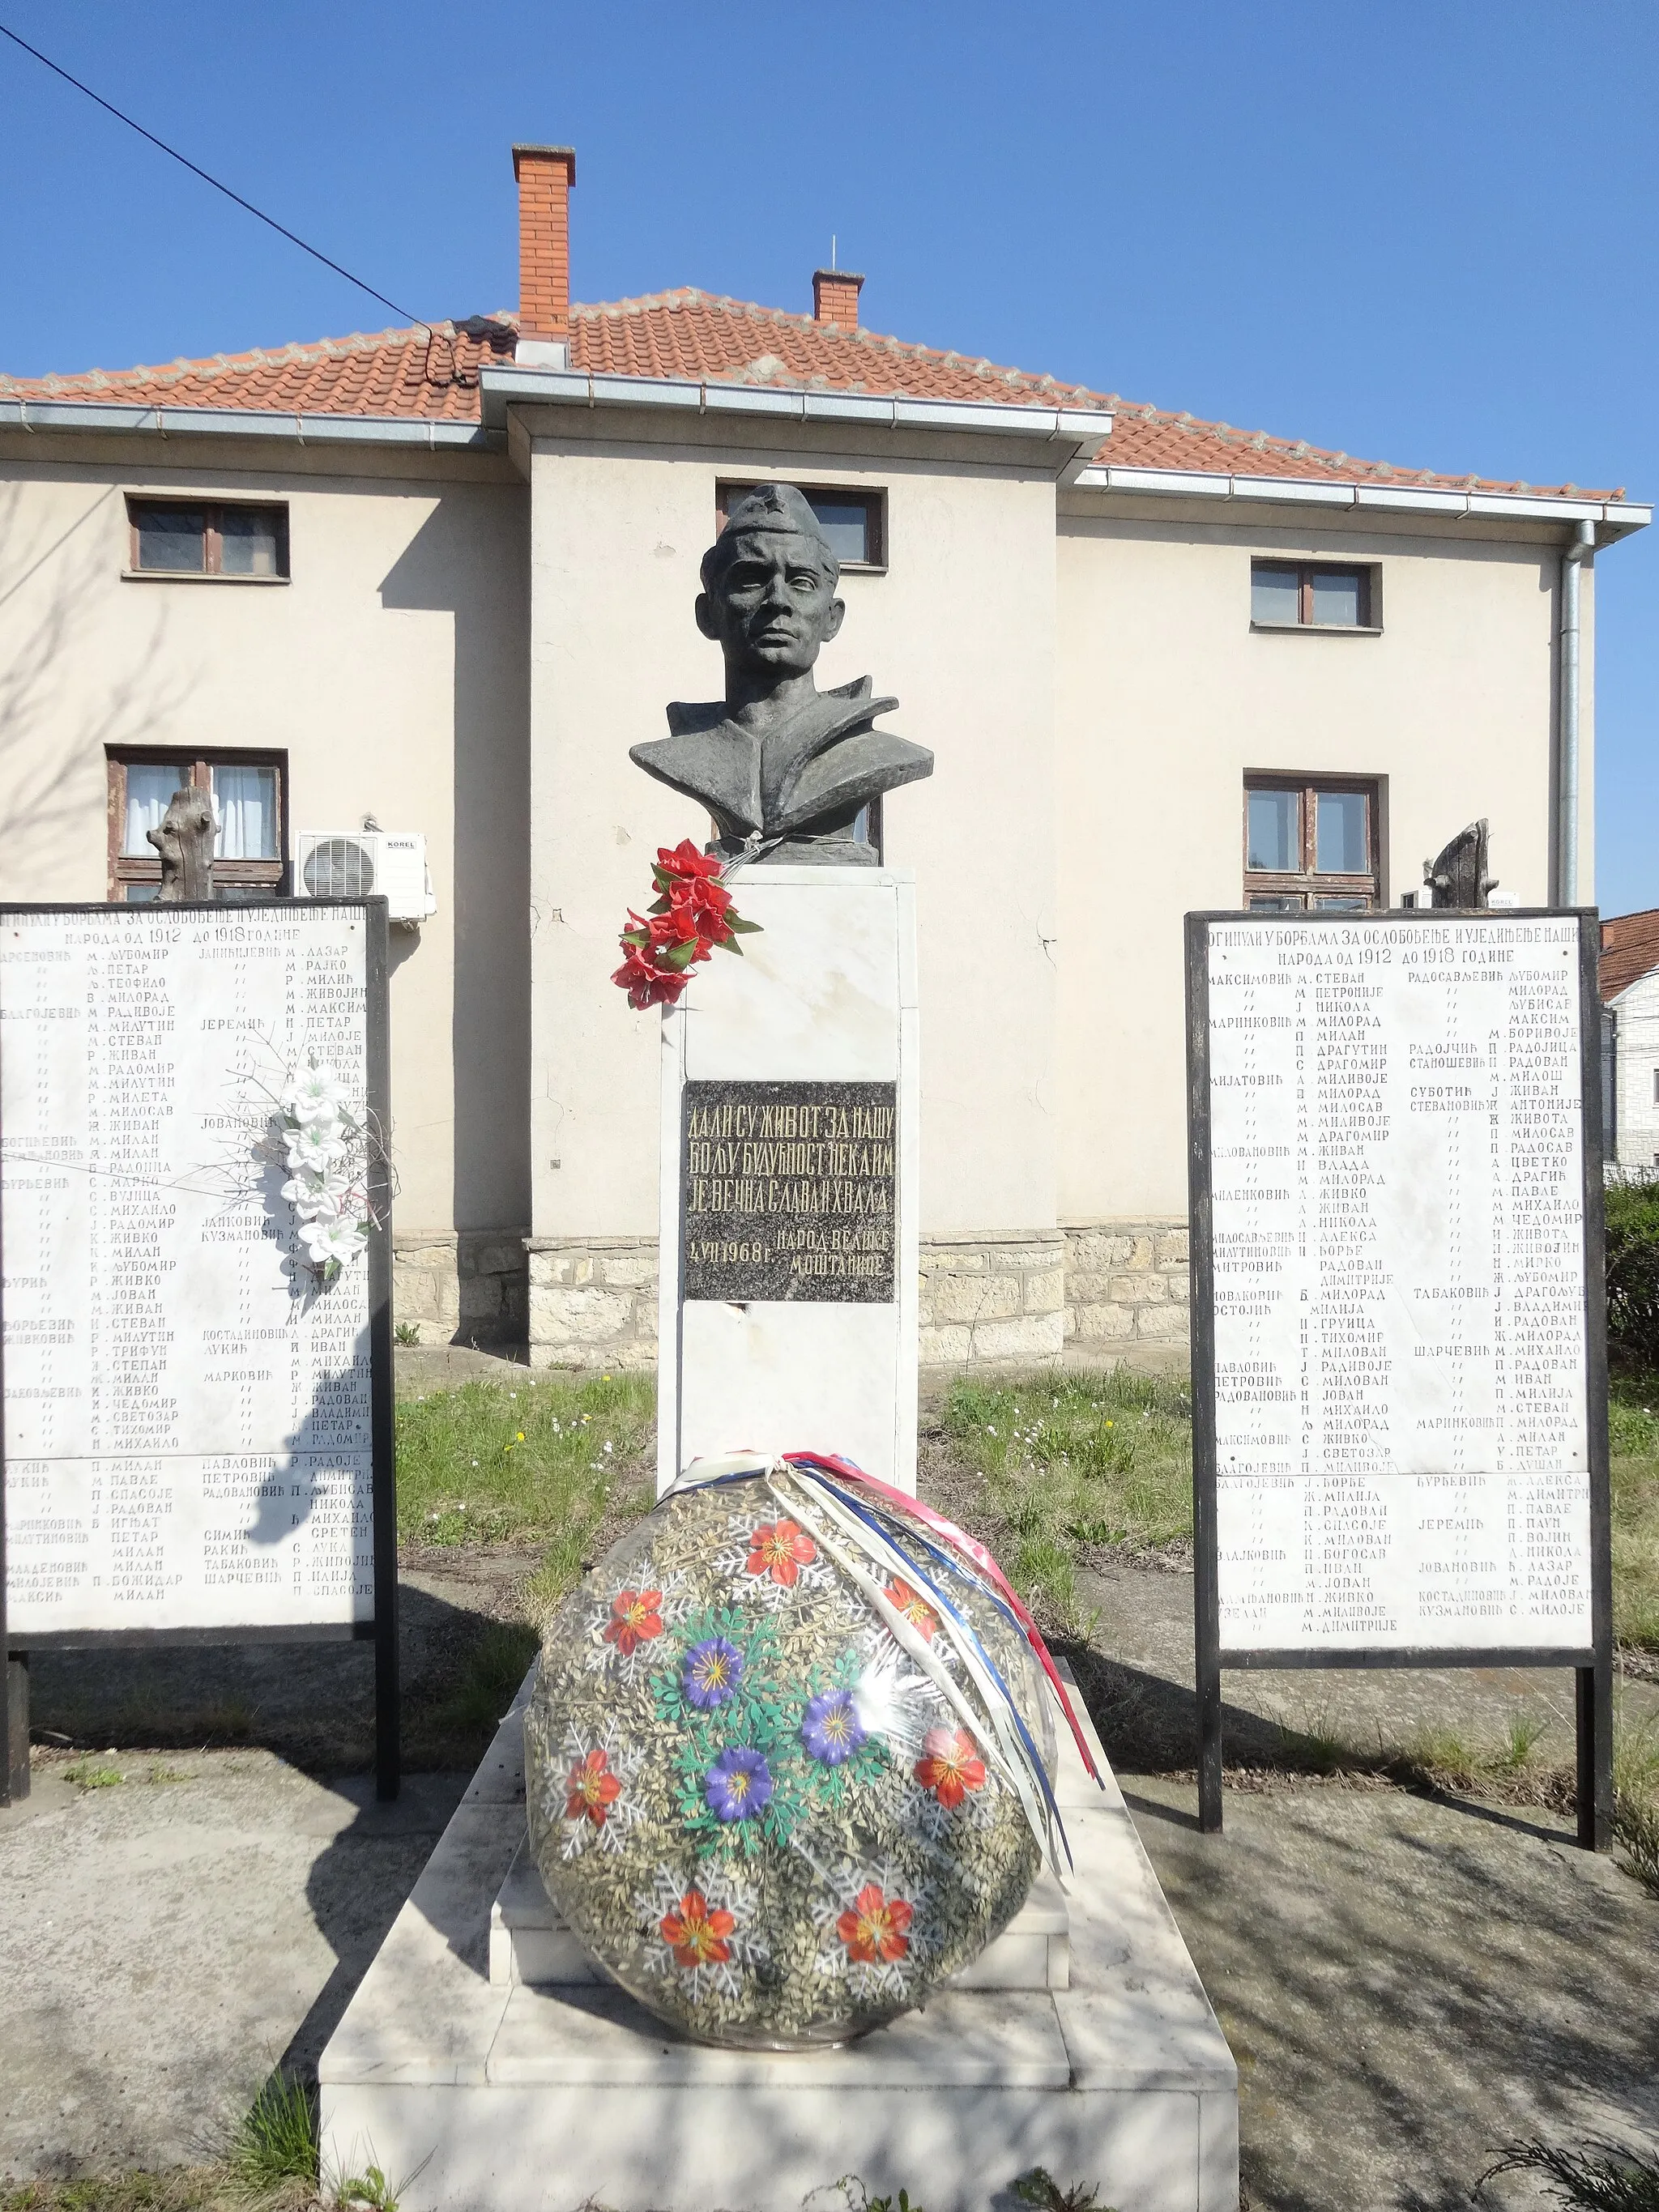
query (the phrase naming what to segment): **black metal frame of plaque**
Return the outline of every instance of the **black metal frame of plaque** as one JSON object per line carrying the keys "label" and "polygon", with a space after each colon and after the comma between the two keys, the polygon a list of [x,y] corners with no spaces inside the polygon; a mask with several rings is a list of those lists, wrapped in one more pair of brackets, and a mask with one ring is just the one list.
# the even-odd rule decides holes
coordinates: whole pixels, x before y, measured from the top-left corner
{"label": "black metal frame of plaque", "polygon": [[[1185,918],[1194,1514],[1194,1607],[1200,1827],[1207,1833],[1222,1829],[1222,1668],[1571,1667],[1576,1677],[1577,1840],[1585,1849],[1607,1850],[1612,1832],[1612,1607],[1608,1451],[1605,1266],[1601,1066],[1600,920],[1595,908],[1435,909],[1408,914],[1304,911],[1254,916],[1241,910],[1189,913]],[[1590,1507],[1591,1645],[1583,1646],[1450,1647],[1220,1650],[1217,1491],[1218,1467],[1209,1065],[1209,934],[1212,925],[1261,921],[1318,930],[1363,920],[1423,924],[1576,920],[1578,928],[1588,1485]]]}
{"label": "black metal frame of plaque", "polygon": [[[6,1632],[5,1425],[0,1418],[0,1648],[7,1656],[7,1690],[0,1722],[0,1806],[28,1791],[27,1650],[368,1641],[375,1646],[375,1765],[377,1796],[392,1800],[399,1794],[401,1774],[391,1207],[390,1169],[383,1148],[376,1148],[368,1170],[371,1202],[380,1229],[371,1233],[368,1248],[371,1397],[372,1514],[374,1599],[373,1619],[349,1622],[192,1628],[67,1631],[30,1635],[27,1648],[12,1648]],[[374,1124],[390,1129],[387,902],[382,896],[356,899],[261,900],[179,902],[160,910],[167,918],[200,913],[219,919],[271,906],[354,909],[365,915],[366,1107]],[[0,925],[11,915],[107,915],[108,902],[0,903]],[[3,1408],[3,1291],[0,1288],[0,1408]]]}
{"label": "black metal frame of plaque", "polygon": [[893,1303],[896,1296],[897,1085],[892,1081],[787,1081],[720,1079],[686,1081],[682,1093],[681,1250],[683,1299],[710,1302]]}

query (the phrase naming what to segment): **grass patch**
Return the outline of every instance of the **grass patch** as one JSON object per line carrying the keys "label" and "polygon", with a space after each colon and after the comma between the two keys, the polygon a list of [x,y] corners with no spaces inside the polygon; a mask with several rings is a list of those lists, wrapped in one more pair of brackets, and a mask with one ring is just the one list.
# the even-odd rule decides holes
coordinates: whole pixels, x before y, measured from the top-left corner
{"label": "grass patch", "polygon": [[82,1759],[64,1769],[64,1778],[83,1790],[88,1790],[121,1786],[126,1778],[117,1768],[95,1764],[90,1759]]}
{"label": "grass patch", "polygon": [[249,2207],[269,2208],[269,2212],[299,2212],[319,2203],[319,2138],[314,2094],[301,2081],[281,2073],[271,2075],[232,2131],[222,2158],[216,2162],[154,2173],[142,2171],[71,2180],[39,2180],[12,2187],[0,2185],[0,2212],[249,2212]]}
{"label": "grass patch", "polygon": [[1183,1384],[1121,1369],[1106,1375],[1050,1376],[997,1386],[963,1378],[951,1385],[942,1414],[942,1436],[957,1469],[984,1486],[988,1503],[1008,1533],[1002,1564],[1023,1594],[1036,1598],[1067,1625],[1077,1625],[1076,1568],[1091,1551],[1175,1563],[1190,1555],[1192,1508],[1190,1397]]}
{"label": "grass patch", "polygon": [[625,1374],[572,1380],[532,1379],[526,1375],[513,1386],[489,1379],[404,1401],[397,1410],[399,1539],[435,1547],[507,1542],[543,1550],[543,1565],[530,1586],[532,1604],[548,1608],[573,1584],[605,1523],[625,1521],[647,1510],[652,1499],[650,1469],[654,1447],[654,1389],[649,1378]]}
{"label": "grass patch", "polygon": [[215,2166],[172,2169],[163,2173],[133,2172],[106,2178],[31,2181],[16,2186],[0,2183],[0,2212],[216,2212],[234,2202],[224,2168]]}
{"label": "grass patch", "polygon": [[493,1622],[465,1654],[455,1682],[432,1716],[441,1728],[491,1735],[508,1709],[540,1646],[537,1631],[523,1622]]}
{"label": "grass patch", "polygon": [[234,2130],[225,2165],[234,2192],[250,2203],[267,2203],[274,2199],[305,2200],[315,2194],[319,2172],[319,2130],[314,2094],[303,2081],[279,2071],[267,2081]]}
{"label": "grass patch", "polygon": [[1621,1726],[1616,1714],[1613,1747],[1614,1836],[1627,1871],[1659,1896],[1659,1726],[1650,1718],[1641,1726]]}
{"label": "grass patch", "polygon": [[1659,1382],[1643,1384],[1615,1382],[1610,1396],[1609,1426],[1614,1631],[1619,1644],[1630,1650],[1659,1658]]}

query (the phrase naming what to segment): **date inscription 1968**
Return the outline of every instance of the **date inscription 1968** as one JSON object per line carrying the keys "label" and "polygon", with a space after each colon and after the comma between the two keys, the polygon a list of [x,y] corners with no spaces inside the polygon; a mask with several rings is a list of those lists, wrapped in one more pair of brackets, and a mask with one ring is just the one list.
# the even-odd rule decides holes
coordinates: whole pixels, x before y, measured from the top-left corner
{"label": "date inscription 1968", "polygon": [[690,1300],[892,1303],[895,1297],[896,1085],[890,1082],[692,1081],[684,1090],[684,1297]]}

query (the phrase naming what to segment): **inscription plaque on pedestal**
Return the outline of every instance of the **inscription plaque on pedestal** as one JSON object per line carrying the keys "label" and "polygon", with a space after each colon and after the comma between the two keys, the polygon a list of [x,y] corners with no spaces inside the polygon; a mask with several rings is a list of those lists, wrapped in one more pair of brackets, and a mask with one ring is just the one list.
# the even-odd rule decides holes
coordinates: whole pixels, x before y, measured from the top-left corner
{"label": "inscription plaque on pedestal", "polygon": [[1200,1522],[1200,1636],[1219,1664],[1350,1663],[1391,1655],[1429,1665],[1484,1656],[1586,1667],[1608,1638],[1605,1415],[1594,918],[1516,913],[1189,916],[1193,1145],[1194,1415]]}
{"label": "inscription plaque on pedestal", "polygon": [[690,1299],[891,1303],[895,1280],[896,1084],[890,1082],[693,1081],[684,1087],[683,1296]]}

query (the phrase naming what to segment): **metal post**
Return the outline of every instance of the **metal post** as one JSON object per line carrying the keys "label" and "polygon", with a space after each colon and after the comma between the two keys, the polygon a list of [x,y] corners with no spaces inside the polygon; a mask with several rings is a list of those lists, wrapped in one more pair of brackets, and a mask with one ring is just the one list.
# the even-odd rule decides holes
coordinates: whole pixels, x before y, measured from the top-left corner
{"label": "metal post", "polygon": [[7,1655],[3,1724],[4,1741],[3,1773],[0,1775],[0,1803],[11,1804],[27,1798],[30,1794],[28,1666],[26,1655]]}
{"label": "metal post", "polygon": [[369,1250],[374,1640],[375,1644],[376,1793],[381,1801],[398,1798],[401,1778],[395,1432],[394,1340],[392,1294],[391,1190],[387,1152],[390,1134],[387,910],[383,898],[366,901],[365,978],[367,1099],[371,1131],[370,1199],[376,1223]]}
{"label": "metal post", "polygon": [[1205,1652],[1200,1642],[1197,1677],[1199,1755],[1198,1773],[1200,1829],[1203,1833],[1220,1833],[1223,1827],[1223,1758],[1221,1670],[1213,1651]]}
{"label": "metal post", "polygon": [[1205,918],[1188,915],[1186,924],[1186,1003],[1188,1030],[1189,1218],[1191,1279],[1191,1392],[1194,1443],[1194,1650],[1198,1731],[1199,1819],[1201,1832],[1217,1834],[1222,1828],[1222,1717],[1219,1645],[1212,1221],[1210,1161],[1208,932]]}
{"label": "metal post", "polygon": [[1577,1769],[1577,1841],[1584,1849],[1601,1852],[1610,1848],[1613,1830],[1613,1792],[1612,1765],[1612,1668],[1609,1656],[1600,1652],[1592,1666],[1576,1669]]}

